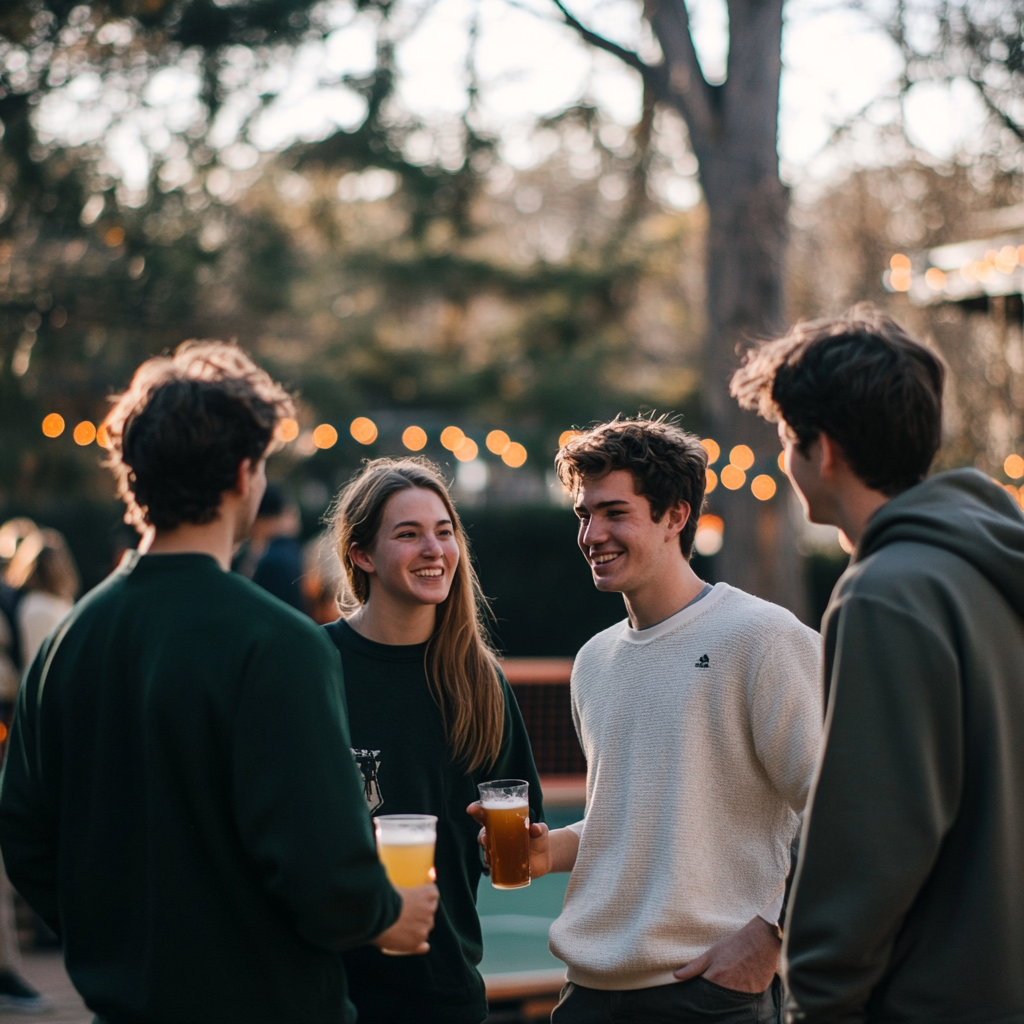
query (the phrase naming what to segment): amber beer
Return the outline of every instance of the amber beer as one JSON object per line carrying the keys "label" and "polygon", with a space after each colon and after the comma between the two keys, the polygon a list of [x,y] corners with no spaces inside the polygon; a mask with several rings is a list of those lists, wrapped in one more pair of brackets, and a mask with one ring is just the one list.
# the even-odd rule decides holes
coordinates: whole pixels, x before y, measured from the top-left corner
{"label": "amber beer", "polygon": [[[435,881],[434,857],[436,838],[436,815],[383,815],[373,818],[379,858],[392,885],[397,887],[412,888]],[[407,955],[394,951],[382,950],[390,955]]]}
{"label": "amber beer", "polygon": [[499,780],[479,785],[481,803],[485,812],[488,856],[492,885],[500,889],[510,889],[528,886],[530,882],[528,782],[520,780]]}

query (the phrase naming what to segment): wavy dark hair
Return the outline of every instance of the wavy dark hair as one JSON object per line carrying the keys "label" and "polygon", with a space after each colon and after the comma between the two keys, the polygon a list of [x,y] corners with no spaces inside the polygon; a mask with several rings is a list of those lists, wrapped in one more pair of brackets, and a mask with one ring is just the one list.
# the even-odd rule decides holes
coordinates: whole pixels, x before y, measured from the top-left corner
{"label": "wavy dark hair", "polygon": [[697,436],[687,432],[664,415],[658,418],[626,418],[621,416],[577,434],[560,449],[555,459],[556,472],[568,491],[575,493],[585,478],[600,478],[615,470],[627,470],[632,474],[636,493],[647,498],[653,520],[658,523],[668,509],[681,502],[689,504],[690,513],[679,536],[681,550],[686,559],[691,557],[699,517],[703,509],[706,483],[707,455]]}
{"label": "wavy dark hair", "polygon": [[495,653],[488,642],[481,620],[488,608],[470,557],[468,541],[438,466],[423,457],[373,460],[341,491],[329,515],[332,522],[336,548],[349,586],[339,599],[344,612],[349,615],[370,598],[370,578],[350,557],[353,546],[372,552],[389,498],[401,491],[416,487],[431,491],[441,500],[451,520],[460,555],[448,597],[438,606],[436,625],[425,655],[427,674],[434,698],[441,711],[452,760],[462,764],[468,772],[494,764],[500,751],[504,725],[505,703]]}
{"label": "wavy dark hair", "polygon": [[891,318],[869,303],[861,303],[840,316],[798,323],[786,335],[748,352],[743,366],[732,377],[731,392],[743,408],[755,409],[769,422],[783,420],[796,436],[798,450],[804,455],[822,432],[838,443],[856,476],[871,488],[892,497],[924,479],[941,442],[942,399],[945,371],[942,361]]}
{"label": "wavy dark hair", "polygon": [[111,453],[105,464],[115,473],[119,495],[127,506],[126,519],[141,531],[147,524],[164,531],[186,523],[204,524],[216,519],[224,492],[234,487],[240,463],[246,459],[256,462],[270,450],[278,421],[294,412],[289,394],[235,345],[212,341],[188,341],[179,346],[172,356],[149,359],[138,368],[128,389],[118,397],[105,422]]}

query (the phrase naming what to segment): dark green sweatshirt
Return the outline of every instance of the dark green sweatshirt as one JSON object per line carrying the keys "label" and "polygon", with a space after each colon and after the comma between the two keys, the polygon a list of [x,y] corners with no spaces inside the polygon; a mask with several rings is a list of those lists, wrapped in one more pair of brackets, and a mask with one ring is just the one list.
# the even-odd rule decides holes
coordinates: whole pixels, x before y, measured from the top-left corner
{"label": "dark green sweatshirt", "polygon": [[112,1024],[231,1024],[350,1024],[356,1016],[348,1000],[341,951],[374,937],[395,920],[400,904],[376,857],[358,773],[351,757],[341,675],[336,653],[313,623],[238,575],[223,572],[209,555],[131,555],[114,574],[77,604],[62,638],[45,642],[19,694],[0,794],[0,843],[12,883],[62,938],[68,973],[90,1009]]}
{"label": "dark green sweatshirt", "polygon": [[[345,954],[353,1001],[358,1008],[360,1024],[477,1024],[488,1015],[484,985],[477,968],[482,956],[481,930],[475,903],[481,868],[477,823],[466,814],[467,805],[478,798],[477,783],[491,779],[520,778],[530,782],[530,820],[543,822],[542,795],[528,737],[512,691],[504,679],[505,721],[500,755],[493,766],[468,774],[451,764],[440,711],[430,692],[424,664],[427,644],[404,646],[383,645],[360,636],[342,620],[325,628],[342,656],[352,740],[365,779],[366,810],[373,814],[429,813],[439,817],[435,864],[441,900],[430,941],[431,949],[425,956],[391,957],[368,945]],[[516,898],[510,893],[510,913]]]}
{"label": "dark green sweatshirt", "polygon": [[837,585],[825,616],[826,745],[808,811],[788,919],[787,974],[793,1018],[801,1021],[966,1024],[1024,1023],[1024,518],[1011,496],[976,470],[963,470],[935,476],[888,502],[873,516],[849,568]]}

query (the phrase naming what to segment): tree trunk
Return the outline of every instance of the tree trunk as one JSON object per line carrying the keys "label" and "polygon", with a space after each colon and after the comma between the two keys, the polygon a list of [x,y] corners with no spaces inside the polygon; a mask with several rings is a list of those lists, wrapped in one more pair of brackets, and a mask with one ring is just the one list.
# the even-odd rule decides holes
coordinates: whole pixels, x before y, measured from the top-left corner
{"label": "tree trunk", "polygon": [[[706,262],[708,328],[704,346],[703,399],[711,430],[723,453],[715,468],[721,471],[733,446],[744,443],[753,449],[757,462],[747,473],[747,485],[733,492],[719,484],[708,503],[725,521],[725,542],[718,559],[719,576],[737,587],[784,605],[803,618],[807,611],[801,559],[797,552],[790,486],[782,480],[774,498],[763,502],[753,496],[748,483],[761,472],[779,477],[776,461],[780,448],[775,429],[750,413],[743,412],[728,394],[728,381],[745,348],[784,329],[784,281],[789,195],[778,174],[777,133],[783,0],[730,0],[730,47],[728,77],[722,86],[705,86],[706,116],[683,90],[673,90],[672,103],[688,123],[709,215]],[[669,67],[669,83],[693,79],[690,37],[680,46],[677,32],[658,33]],[[661,0],[681,6],[683,0]]]}
{"label": "tree trunk", "polygon": [[[779,179],[777,144],[783,0],[728,0],[730,48],[726,82],[720,86],[708,83],[696,58],[685,0],[646,0],[645,16],[661,46],[664,63],[650,66],[636,54],[582,26],[561,0],[553,0],[565,19],[586,41],[611,53],[639,72],[658,102],[674,106],[687,124],[709,213],[706,259],[708,329],[704,347],[703,398],[714,439],[721,445],[723,456],[716,469],[721,470],[735,444],[750,445],[757,459],[746,479],[766,471],[779,478],[775,464],[780,448],[774,429],[738,407],[728,394],[728,382],[743,349],[784,328],[784,264],[788,222],[788,191]],[[725,542],[719,558],[719,577],[745,590],[786,606],[802,618],[807,616],[803,567],[797,550],[790,486],[782,481],[773,499],[758,502],[747,486],[733,492],[720,485],[708,501],[725,521]]]}

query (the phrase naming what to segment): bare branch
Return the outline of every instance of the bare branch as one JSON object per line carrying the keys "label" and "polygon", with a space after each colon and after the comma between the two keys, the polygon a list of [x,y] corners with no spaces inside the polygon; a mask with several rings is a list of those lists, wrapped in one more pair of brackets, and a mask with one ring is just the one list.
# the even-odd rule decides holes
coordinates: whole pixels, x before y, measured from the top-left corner
{"label": "bare branch", "polygon": [[713,88],[704,77],[691,36],[688,13],[684,0],[648,0],[647,17],[661,46],[668,69],[669,99],[686,121],[694,146],[699,149],[710,146],[717,132],[717,119],[713,104]]}
{"label": "bare branch", "polygon": [[663,91],[664,85],[663,68],[650,65],[643,61],[637,53],[601,36],[584,26],[564,5],[561,0],[552,0],[563,16],[564,23],[575,30],[586,42],[617,57],[630,67],[639,72],[647,83],[657,91]]}

